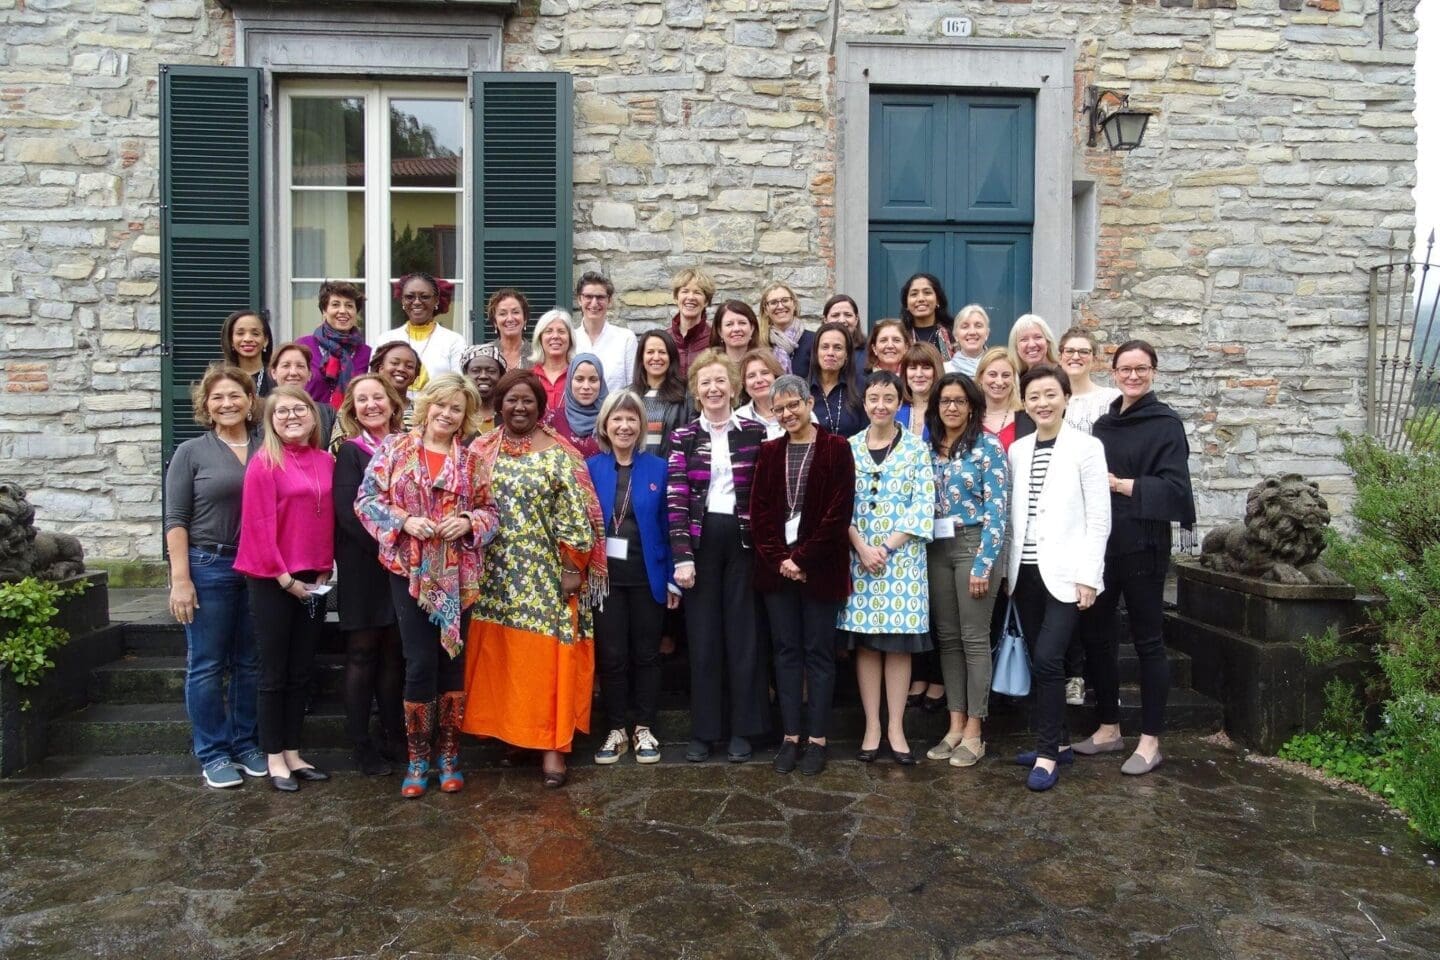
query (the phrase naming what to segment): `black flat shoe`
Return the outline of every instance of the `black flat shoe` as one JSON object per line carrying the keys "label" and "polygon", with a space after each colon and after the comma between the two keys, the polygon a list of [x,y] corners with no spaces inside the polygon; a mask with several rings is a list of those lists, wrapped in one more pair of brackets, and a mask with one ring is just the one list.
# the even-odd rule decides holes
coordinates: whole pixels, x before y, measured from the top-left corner
{"label": "black flat shoe", "polygon": [[378,749],[372,744],[356,747],[352,752],[352,761],[358,771],[367,776],[386,776],[392,773],[392,768]]}
{"label": "black flat shoe", "polygon": [[270,781],[272,786],[276,791],[285,792],[299,792],[299,785],[294,776],[282,777],[283,776],[270,775]]}
{"label": "black flat shoe", "polygon": [[912,751],[897,751],[892,748],[891,752],[894,759],[897,764],[907,766],[916,765],[917,762]]}
{"label": "black flat shoe", "polygon": [[568,769],[557,771],[542,771],[542,783],[545,788],[552,789],[557,789],[564,786],[567,780]]}
{"label": "black flat shoe", "polygon": [[921,705],[922,699],[926,696],[923,690],[917,693],[912,693],[907,695],[906,704],[907,709],[917,707]]}
{"label": "black flat shoe", "polygon": [[688,746],[685,758],[687,762],[696,763],[704,763],[709,759],[711,752],[711,748],[708,742],[701,740],[692,740]]}
{"label": "black flat shoe", "polygon": [[313,782],[319,782],[328,781],[330,778],[329,774],[313,766],[293,769],[291,773],[292,778],[300,781]]}
{"label": "black flat shoe", "polygon": [[728,763],[742,763],[750,761],[753,756],[753,750],[747,737],[732,736],[728,746],[727,755]]}
{"label": "black flat shoe", "polygon": [[940,712],[946,708],[947,701],[945,696],[937,697],[931,697],[927,695],[922,699],[922,709],[928,713],[936,713]]}
{"label": "black flat shoe", "polygon": [[879,754],[879,747],[868,749],[863,748],[857,751],[856,756],[857,761],[864,763],[871,763],[875,761]]}

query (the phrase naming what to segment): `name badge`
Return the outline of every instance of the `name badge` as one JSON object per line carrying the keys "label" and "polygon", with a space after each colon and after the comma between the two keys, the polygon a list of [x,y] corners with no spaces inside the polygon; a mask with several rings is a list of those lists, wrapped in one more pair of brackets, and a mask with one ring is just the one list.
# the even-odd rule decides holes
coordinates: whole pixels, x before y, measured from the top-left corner
{"label": "name badge", "polygon": [[794,545],[798,539],[800,520],[800,516],[796,515],[785,522],[785,536],[787,545]]}
{"label": "name badge", "polygon": [[614,537],[606,537],[606,556],[611,559],[624,560],[628,559],[628,553],[629,543],[627,539]]}
{"label": "name badge", "polygon": [[933,522],[933,539],[948,539],[955,537],[955,519],[952,517],[936,517]]}

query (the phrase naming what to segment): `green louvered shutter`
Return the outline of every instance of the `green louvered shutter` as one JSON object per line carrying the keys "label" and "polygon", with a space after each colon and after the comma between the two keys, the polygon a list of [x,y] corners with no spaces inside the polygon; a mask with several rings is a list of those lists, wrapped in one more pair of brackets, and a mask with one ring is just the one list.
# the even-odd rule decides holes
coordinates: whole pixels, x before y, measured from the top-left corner
{"label": "green louvered shutter", "polygon": [[472,337],[477,344],[489,337],[483,308],[491,293],[505,286],[524,291],[535,315],[557,305],[568,308],[571,301],[572,238],[572,79],[568,73],[481,72],[473,74],[472,100],[473,120],[473,282]]}
{"label": "green louvered shutter", "polygon": [[225,316],[234,309],[261,306],[260,69],[167,65],[161,67],[161,200],[163,380],[162,453],[167,464],[175,445],[201,432],[192,417],[189,388],[220,355],[220,329]]}

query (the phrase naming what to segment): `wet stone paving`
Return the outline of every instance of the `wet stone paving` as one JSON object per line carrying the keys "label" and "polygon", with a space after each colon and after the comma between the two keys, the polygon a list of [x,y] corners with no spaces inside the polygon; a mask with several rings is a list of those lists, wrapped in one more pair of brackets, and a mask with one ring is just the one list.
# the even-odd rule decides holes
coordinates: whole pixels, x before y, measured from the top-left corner
{"label": "wet stone paving", "polygon": [[16,781],[0,784],[0,956],[7,958],[405,957],[602,958],[1042,958],[1363,958],[1440,956],[1440,879],[1435,850],[1369,800],[1260,766],[1200,740],[1171,740],[1166,764],[1149,778],[1123,778],[1116,758],[1081,760],[1048,795],[1029,795],[1008,756],[1020,740],[998,742],[981,766],[964,772],[940,763],[860,765],[845,752],[819,778],[780,777],[767,764],[577,767],[562,791],[544,791],[535,769],[472,771],[463,794],[401,801],[396,778],[366,779],[347,772],[288,797],[257,781],[224,793],[205,789],[197,777],[75,781]]}

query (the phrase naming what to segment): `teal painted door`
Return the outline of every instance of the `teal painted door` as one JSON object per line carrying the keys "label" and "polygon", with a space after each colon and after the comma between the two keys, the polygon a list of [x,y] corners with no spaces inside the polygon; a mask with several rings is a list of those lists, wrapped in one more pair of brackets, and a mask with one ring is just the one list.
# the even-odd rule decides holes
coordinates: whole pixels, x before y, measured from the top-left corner
{"label": "teal painted door", "polygon": [[868,297],[871,320],[899,315],[901,284],[915,272],[929,272],[941,278],[952,313],[969,302],[983,304],[992,319],[992,343],[1002,343],[1016,317],[1030,310],[1032,233],[1034,217],[1034,101],[1029,97],[930,92],[878,92],[872,95],[871,112]]}

